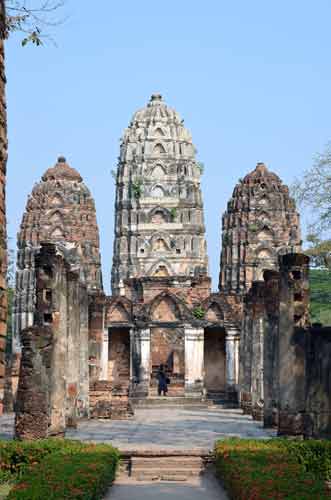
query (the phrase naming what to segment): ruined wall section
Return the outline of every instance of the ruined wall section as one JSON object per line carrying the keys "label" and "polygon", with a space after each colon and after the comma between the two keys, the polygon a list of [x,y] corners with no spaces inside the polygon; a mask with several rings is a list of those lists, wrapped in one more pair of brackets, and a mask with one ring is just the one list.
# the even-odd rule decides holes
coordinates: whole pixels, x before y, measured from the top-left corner
{"label": "ruined wall section", "polygon": [[277,427],[278,423],[279,387],[279,321],[280,309],[279,305],[280,299],[280,273],[277,271],[265,271],[264,276],[265,288],[264,292],[265,318],[266,323],[264,337],[264,365],[263,376],[264,398],[264,412],[263,417],[264,423],[264,427]]}
{"label": "ruined wall section", "polygon": [[148,276],[164,277],[171,276],[194,276],[201,273],[207,274],[208,262],[207,258],[203,206],[200,184],[201,169],[195,157],[196,152],[189,131],[183,126],[183,122],[176,111],[167,106],[160,95],[154,94],[147,107],[135,113],[129,126],[125,131],[121,144],[116,184],[115,219],[115,233],[112,274],[112,289],[114,294],[123,294],[123,280],[130,278],[138,278]]}
{"label": "ruined wall section", "polygon": [[[79,320],[83,313],[82,309],[88,307],[88,295],[87,288],[79,283],[79,269],[74,270],[59,247],[52,244],[42,244],[41,249],[35,256],[36,288],[34,325],[22,331],[23,347],[16,406],[16,437],[23,439],[35,439],[52,435],[63,435],[67,426],[76,426],[77,418],[89,416],[88,377],[86,381],[86,368],[88,364],[88,352],[86,348],[82,350],[80,345],[88,343],[86,326],[81,327]],[[87,310],[83,315],[87,318]]]}
{"label": "ruined wall section", "polygon": [[309,257],[302,254],[289,254],[280,258],[280,265],[279,336],[278,348],[279,392],[278,410],[279,414],[278,431],[279,435],[303,435],[305,431],[306,389],[306,335],[305,330],[310,327],[309,318]]}
{"label": "ruined wall section", "polygon": [[269,171],[263,163],[259,163],[255,170],[238,183],[228,204],[227,210],[223,216],[223,227],[221,261],[221,267],[219,285],[220,290],[226,291],[230,290],[243,293],[249,290],[253,281],[263,280],[263,271],[269,269],[278,270],[278,255],[301,251],[300,223],[294,200],[290,197],[288,187],[284,185],[277,175]]}
{"label": "ruined wall section", "polygon": [[324,438],[330,439],[331,435],[331,328],[319,325],[315,325],[309,329],[309,333],[305,332],[306,338],[305,360],[306,368],[306,392],[305,396],[306,402],[306,414],[305,437]]}
{"label": "ruined wall section", "polygon": [[263,409],[264,393],[263,382],[264,360],[265,324],[265,306],[264,302],[265,292],[265,286],[263,281],[258,281],[253,283],[251,288],[245,298],[243,326],[241,333],[239,356],[239,374],[240,400],[241,406],[245,413],[251,414],[255,420],[262,420],[263,416]]}

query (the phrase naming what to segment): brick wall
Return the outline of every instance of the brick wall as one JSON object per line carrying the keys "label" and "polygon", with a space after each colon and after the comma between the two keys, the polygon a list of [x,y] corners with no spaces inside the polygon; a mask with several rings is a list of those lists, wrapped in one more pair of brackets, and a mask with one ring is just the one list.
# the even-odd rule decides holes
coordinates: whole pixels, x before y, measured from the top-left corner
{"label": "brick wall", "polygon": [[6,282],[7,259],[6,246],[6,210],[5,199],[6,177],[7,149],[7,131],[5,87],[6,81],[5,72],[4,49],[5,25],[5,8],[4,1],[0,0],[0,415],[2,414],[3,408],[4,387],[5,375],[5,355],[6,333],[7,307]]}

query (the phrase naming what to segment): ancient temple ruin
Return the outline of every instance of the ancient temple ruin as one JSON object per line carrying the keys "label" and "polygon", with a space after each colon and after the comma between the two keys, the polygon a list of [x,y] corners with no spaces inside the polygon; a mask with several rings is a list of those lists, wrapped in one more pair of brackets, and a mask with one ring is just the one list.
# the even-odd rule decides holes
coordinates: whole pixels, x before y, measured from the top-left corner
{"label": "ancient temple ruin", "polygon": [[20,439],[63,434],[67,426],[75,426],[80,417],[101,418],[129,418],[137,405],[157,397],[157,371],[162,363],[171,382],[168,396],[181,401],[197,401],[207,405],[217,400],[240,406],[266,425],[278,426],[279,434],[319,435],[331,429],[331,405],[328,390],[331,356],[324,362],[318,350],[330,351],[330,331],[310,324],[308,310],[309,301],[308,278],[309,259],[301,253],[300,220],[288,188],[262,162],[237,184],[224,216],[219,291],[212,294],[207,258],[202,194],[200,187],[201,167],[197,161],[191,136],[177,112],[168,107],[159,94],[154,94],[145,108],[135,113],[122,139],[116,181],[114,250],[112,272],[112,296],[103,294],[97,222],[93,200],[79,173],[60,158],[55,166],[46,172],[29,199],[18,239],[17,284],[14,309],[15,327],[13,384],[17,386],[18,366],[20,370],[16,402],[16,434]]}

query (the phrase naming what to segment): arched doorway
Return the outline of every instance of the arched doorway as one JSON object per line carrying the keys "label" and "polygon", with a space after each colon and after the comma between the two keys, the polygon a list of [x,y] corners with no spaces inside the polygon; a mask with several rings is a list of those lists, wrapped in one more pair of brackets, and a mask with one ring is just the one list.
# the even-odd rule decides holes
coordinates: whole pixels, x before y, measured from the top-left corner
{"label": "arched doorway", "polygon": [[226,333],[224,328],[219,326],[214,326],[205,328],[204,337],[204,371],[205,375],[204,379],[206,392],[209,397],[211,397],[225,393],[226,387],[226,350],[225,337]]}

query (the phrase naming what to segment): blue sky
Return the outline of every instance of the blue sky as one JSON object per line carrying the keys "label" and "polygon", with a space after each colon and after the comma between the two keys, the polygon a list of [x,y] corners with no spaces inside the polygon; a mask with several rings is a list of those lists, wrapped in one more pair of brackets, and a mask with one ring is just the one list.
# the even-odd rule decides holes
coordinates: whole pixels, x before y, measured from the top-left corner
{"label": "blue sky", "polygon": [[119,150],[119,138],[135,110],[145,105],[153,91],[162,93],[167,103],[180,113],[191,132],[198,151],[198,159],[206,165],[202,183],[204,196],[208,246],[213,287],[217,287],[219,264],[221,215],[238,179],[253,169],[258,161],[263,161],[288,184],[311,165],[313,156],[331,139],[331,90],[330,32],[331,2],[326,0],[230,1],[215,0],[195,1],[189,0],[158,2],[148,0],[120,2],[105,0],[97,2],[97,9],[91,11],[86,0],[69,0],[65,9],[66,22],[54,30],[57,46],[21,48],[16,35],[7,42],[7,79],[9,138],[8,188],[8,215],[10,236],[15,239],[28,194],[46,169],[54,164],[58,154],[64,154],[71,165],[80,171],[95,197],[100,228],[105,288],[109,291],[113,236],[114,186],[110,171],[115,167]]}

